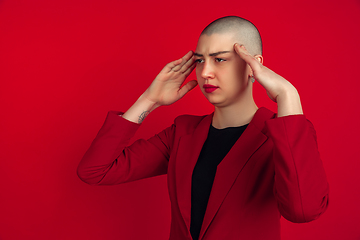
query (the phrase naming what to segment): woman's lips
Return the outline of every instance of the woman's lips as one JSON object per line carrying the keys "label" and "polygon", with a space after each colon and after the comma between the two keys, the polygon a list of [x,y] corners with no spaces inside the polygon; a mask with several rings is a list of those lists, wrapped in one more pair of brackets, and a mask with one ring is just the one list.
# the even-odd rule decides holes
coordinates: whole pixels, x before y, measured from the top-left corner
{"label": "woman's lips", "polygon": [[206,93],[210,93],[216,90],[217,88],[218,90],[218,87],[213,85],[208,84],[204,84],[203,87]]}

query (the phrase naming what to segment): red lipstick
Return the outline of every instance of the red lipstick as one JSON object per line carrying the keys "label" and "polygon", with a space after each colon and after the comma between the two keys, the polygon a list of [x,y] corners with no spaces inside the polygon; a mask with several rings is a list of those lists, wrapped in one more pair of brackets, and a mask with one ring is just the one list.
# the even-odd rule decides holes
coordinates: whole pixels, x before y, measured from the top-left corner
{"label": "red lipstick", "polygon": [[219,88],[219,87],[212,85],[208,84],[204,84],[203,87],[206,93],[210,93],[214,91],[218,88]]}

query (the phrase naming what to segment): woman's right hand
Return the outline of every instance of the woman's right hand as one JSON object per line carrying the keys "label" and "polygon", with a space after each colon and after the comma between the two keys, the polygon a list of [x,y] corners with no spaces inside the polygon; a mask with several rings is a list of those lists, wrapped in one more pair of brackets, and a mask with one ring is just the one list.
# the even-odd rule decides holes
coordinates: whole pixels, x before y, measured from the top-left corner
{"label": "woman's right hand", "polygon": [[192,71],[195,67],[195,62],[192,51],[189,51],[185,56],[166,65],[157,76],[148,88],[138,99],[122,116],[124,118],[130,121],[141,124],[149,113],[158,107],[164,105],[170,105],[178,100],[197,85],[197,81],[195,80],[190,81],[182,87],[181,86],[184,82],[186,78]]}
{"label": "woman's right hand", "polygon": [[169,63],[164,67],[151,84],[148,89],[144,92],[143,96],[148,100],[154,103],[155,108],[159,106],[165,105],[169,105],[175,102],[184,96],[188,92],[194,88],[197,84],[196,80],[188,81],[182,88],[181,86],[185,80],[187,76],[191,73],[196,66],[192,51],[190,51],[185,55],[179,59]]}

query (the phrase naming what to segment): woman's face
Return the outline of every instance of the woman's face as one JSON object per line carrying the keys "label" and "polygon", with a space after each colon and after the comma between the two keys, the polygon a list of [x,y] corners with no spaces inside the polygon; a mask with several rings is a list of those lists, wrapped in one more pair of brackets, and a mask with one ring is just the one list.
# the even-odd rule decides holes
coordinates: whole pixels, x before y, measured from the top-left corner
{"label": "woman's face", "polygon": [[225,34],[213,34],[209,36],[205,34],[201,35],[200,37],[194,54],[196,62],[196,74],[198,83],[201,90],[210,103],[217,107],[224,107],[236,103],[241,100],[242,94],[248,86],[249,83],[248,78],[250,69],[246,63],[238,56],[234,49],[234,45],[236,42],[231,34],[227,33]]}

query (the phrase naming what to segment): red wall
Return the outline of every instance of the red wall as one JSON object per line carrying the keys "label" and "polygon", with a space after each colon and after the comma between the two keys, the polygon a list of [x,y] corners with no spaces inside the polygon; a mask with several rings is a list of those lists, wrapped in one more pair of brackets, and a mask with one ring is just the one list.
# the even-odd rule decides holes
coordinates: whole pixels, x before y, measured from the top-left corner
{"label": "red wall", "polygon": [[[283,240],[338,240],[360,240],[360,201],[359,106],[360,4],[359,0],[249,1],[213,1],[75,0],[41,0],[21,1],[0,0],[0,240],[17,239],[168,239],[170,213],[165,176],[112,187],[94,187],[81,182],[76,175],[76,167],[103,122],[108,110],[126,110],[147,87],[166,63],[180,57],[190,49],[194,50],[199,32],[211,21],[224,15],[238,15],[249,19],[257,25],[263,37],[265,65],[291,81],[299,89],[305,113],[317,129],[319,146],[330,185],[330,206],[326,213],[313,223],[295,224],[283,220]],[[176,115],[185,113],[202,114],[210,112],[211,108],[197,88],[181,101],[171,106],[158,109],[147,118],[136,137],[149,137],[170,124]],[[258,105],[277,109],[257,83],[255,95]]]}

